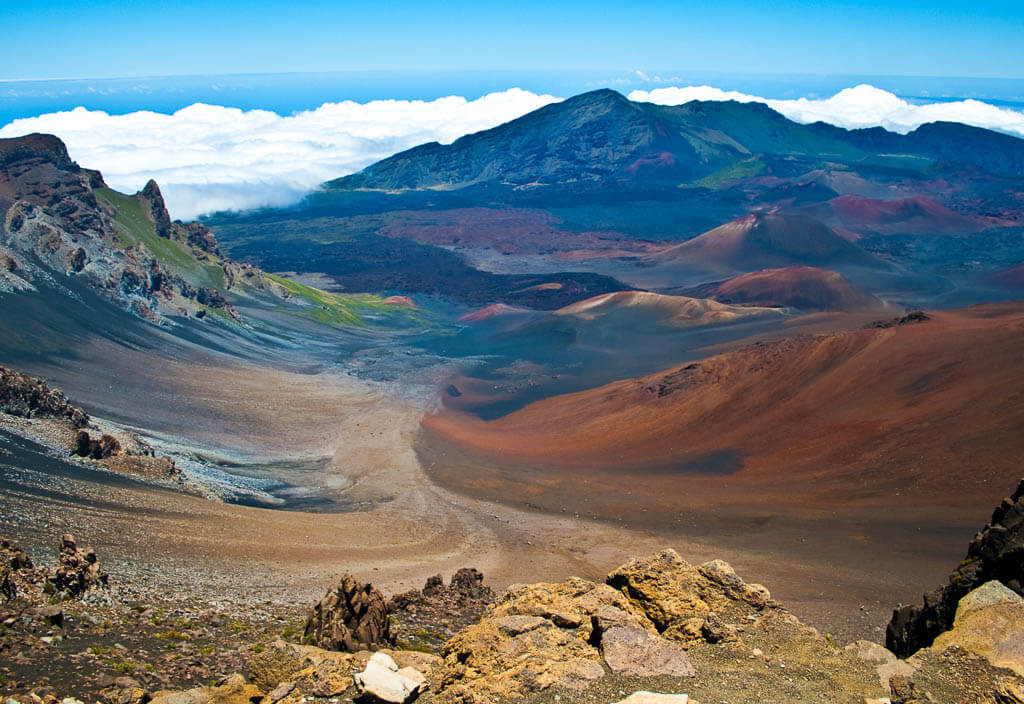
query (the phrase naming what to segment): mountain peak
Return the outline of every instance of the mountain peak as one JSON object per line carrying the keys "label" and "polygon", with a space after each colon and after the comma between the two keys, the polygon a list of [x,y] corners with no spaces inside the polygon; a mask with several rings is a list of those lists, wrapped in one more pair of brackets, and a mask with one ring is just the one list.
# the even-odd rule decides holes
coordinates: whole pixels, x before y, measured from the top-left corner
{"label": "mountain peak", "polygon": [[[413,148],[365,168],[362,172],[328,183],[328,187],[398,190],[432,188],[456,189],[483,183],[514,186],[572,184],[570,188],[599,183],[646,187],[679,187],[728,170],[759,156],[793,158],[828,156],[833,162],[859,164],[876,152],[920,156],[919,167],[938,162],[957,163],[1014,174],[1024,172],[1024,140],[981,129],[939,124],[925,126],[906,136],[879,129],[853,131],[821,123],[806,125],[794,122],[761,102],[693,101],[673,107],[632,101],[615,90],[603,88],[552,103],[500,126],[461,137],[450,145],[431,144]],[[948,139],[949,132],[963,134],[963,139]]]}
{"label": "mountain peak", "polygon": [[744,215],[688,241],[669,249],[658,255],[659,261],[683,263],[710,271],[729,271],[740,272],[799,265],[827,266],[848,265],[879,267],[881,263],[866,252],[841,237],[825,224],[806,215],[768,212]]}
{"label": "mountain peak", "polygon": [[38,159],[51,163],[61,169],[72,169],[76,166],[70,158],[65,145],[58,137],[48,134],[34,133],[20,137],[0,139],[0,166],[28,159]]}
{"label": "mountain peak", "polygon": [[573,96],[555,105],[591,104],[606,103],[614,103],[627,105],[632,104],[630,100],[621,93],[610,88],[602,88]]}

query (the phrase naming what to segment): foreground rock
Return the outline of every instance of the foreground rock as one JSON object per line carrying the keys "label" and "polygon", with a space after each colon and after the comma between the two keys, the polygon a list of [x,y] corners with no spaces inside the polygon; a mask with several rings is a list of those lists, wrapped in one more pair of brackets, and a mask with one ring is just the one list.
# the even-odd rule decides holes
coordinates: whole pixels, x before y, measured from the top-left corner
{"label": "foreground rock", "polygon": [[353,678],[357,688],[364,697],[392,704],[403,704],[416,698],[427,679],[413,668],[400,668],[390,656],[382,652],[378,652],[371,657],[363,671],[356,674]]}
{"label": "foreground rock", "polygon": [[639,691],[634,693],[615,704],[688,704],[690,698],[685,694],[672,694],[658,693],[646,691]]}
{"label": "foreground rock", "polygon": [[423,649],[438,653],[443,643],[458,632],[476,622],[494,602],[495,596],[492,590],[483,584],[484,575],[473,568],[461,568],[453,575],[449,584],[445,585],[440,575],[429,578],[421,591],[413,590],[394,597],[387,606],[391,619],[391,634],[397,646],[404,648]]}
{"label": "foreground rock", "polygon": [[960,600],[971,591],[991,580],[999,581],[1019,595],[1024,595],[1024,498],[1024,480],[1014,493],[997,507],[990,522],[970,543],[966,557],[951,575],[948,584],[924,595],[923,606],[909,605],[896,609],[886,632],[886,646],[902,658],[908,656],[922,648],[930,646],[938,635],[952,627]]}
{"label": "foreground rock", "polygon": [[309,612],[304,629],[304,641],[328,650],[355,652],[362,650],[375,650],[391,643],[391,636],[386,603],[382,594],[370,584],[359,584],[353,577],[347,575]]}
{"label": "foreground rock", "polygon": [[936,651],[942,651],[948,648],[959,647],[986,658],[995,666],[1010,669],[1024,677],[1024,598],[998,582],[991,581],[971,592],[960,601],[952,629],[939,635],[932,647]]}
{"label": "foreground rock", "polygon": [[[78,549],[75,537],[69,533],[61,537],[61,545],[57,566],[49,570],[36,567],[29,555],[9,539],[0,538],[0,589],[5,600],[21,598],[31,605],[43,604],[44,595],[53,595],[52,600],[62,601],[66,598],[79,598],[89,590],[105,588],[110,578],[101,568],[96,552],[90,548]],[[48,596],[45,601],[51,600]]]}
{"label": "foreground rock", "polygon": [[102,571],[95,551],[90,548],[79,549],[74,536],[66,533],[61,540],[61,548],[58,565],[50,579],[57,592],[63,592],[72,597],[79,597],[89,590],[104,587],[108,584],[108,575]]}
{"label": "foreground rock", "polygon": [[[553,690],[572,696],[605,679],[642,678],[678,682],[680,686],[701,673],[693,661],[696,646],[713,646],[717,651],[737,653],[749,668],[749,655],[743,652],[740,633],[765,620],[795,634],[787,638],[802,639],[825,652],[828,648],[824,639],[807,629],[772,601],[766,588],[744,583],[726,562],[714,561],[698,566],[687,564],[672,550],[631,562],[612,572],[603,585],[576,578],[560,583],[510,587],[481,622],[456,635],[444,648],[446,667],[439,699],[445,701],[500,702]],[[869,665],[860,664],[865,680],[879,689]]]}
{"label": "foreground rock", "polygon": [[271,703],[296,704],[313,698],[328,697],[362,697],[368,701],[409,702],[420,693],[439,684],[442,661],[437,656],[414,652],[388,651],[349,653],[327,651],[315,647],[298,645],[277,640],[249,662],[249,679],[254,685],[267,692]]}
{"label": "foreground rock", "polygon": [[[152,702],[152,704],[251,704],[262,700],[264,694],[256,687],[246,682],[245,678],[240,674],[234,674],[212,687],[199,687],[184,692],[162,691],[153,694],[151,700],[145,692],[138,695],[142,702]],[[129,694],[136,694],[131,687],[126,689]]]}
{"label": "foreground rock", "polygon": [[31,574],[34,570],[34,566],[30,556],[15,543],[6,538],[0,538],[0,598],[9,601],[15,599],[25,591],[23,586],[27,574]]}
{"label": "foreground rock", "polygon": [[[92,613],[95,601],[39,602],[12,613],[0,602],[0,624],[35,624],[14,638],[0,627],[0,661],[42,667],[36,676],[42,682],[60,667],[60,688],[17,686],[21,704],[55,704],[57,694],[110,704],[339,704],[343,701],[440,704],[551,704],[555,702],[627,702],[631,704],[821,702],[844,704],[950,702],[978,704],[1024,704],[1024,600],[999,582],[990,582],[961,600],[953,629],[906,661],[877,644],[862,641],[842,649],[775,603],[765,588],[744,582],[726,562],[714,561],[692,566],[671,550],[623,564],[600,583],[579,579],[510,587],[480,619],[444,644],[444,656],[385,648],[344,652],[288,642],[264,631],[255,643],[238,639],[250,626],[217,618],[233,634],[230,647],[214,654],[206,643],[216,644],[205,617],[195,619],[142,607]],[[339,641],[365,646],[367,615],[381,613],[382,597],[372,587],[347,578],[316,607],[309,620]],[[20,573],[38,572],[26,555],[10,542],[0,542],[1,564]],[[97,564],[66,535],[61,563],[77,568]],[[88,697],[82,695],[83,666],[133,669],[131,675],[103,674],[91,683]],[[138,631],[150,629],[165,657],[140,656]],[[165,673],[177,668],[172,690]],[[467,571],[466,584],[481,582]],[[431,579],[430,589],[447,589]],[[94,630],[92,642],[81,638]],[[274,618],[279,630],[285,619]]]}

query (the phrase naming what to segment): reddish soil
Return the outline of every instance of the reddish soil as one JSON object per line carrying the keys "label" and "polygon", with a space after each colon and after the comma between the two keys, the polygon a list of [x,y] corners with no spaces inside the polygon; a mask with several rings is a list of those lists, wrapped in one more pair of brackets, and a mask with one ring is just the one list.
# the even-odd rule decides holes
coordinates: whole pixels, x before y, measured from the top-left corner
{"label": "reddish soil", "polygon": [[860,329],[751,345],[663,373],[540,401],[490,423],[449,408],[425,418],[415,447],[421,464],[434,482],[469,496],[650,534],[691,554],[700,544],[747,570],[817,626],[842,638],[867,637],[878,640],[895,604],[917,602],[922,592],[943,581],[994,507],[1021,480],[1024,451],[1024,303],[933,314],[926,322],[882,329]]}
{"label": "reddish soil", "polygon": [[757,213],[741,217],[711,230],[697,237],[653,255],[651,259],[653,264],[678,264],[701,270],[729,272],[746,272],[767,268],[802,264],[828,266],[845,264],[872,267],[881,266],[880,262],[819,221],[804,215]]}
{"label": "reddish soil", "polygon": [[861,289],[837,272],[821,268],[804,266],[793,266],[783,268],[767,269],[742,275],[719,284],[706,293],[720,302],[766,306],[782,306],[798,308],[805,311],[849,311],[870,308],[880,308],[884,305],[878,299]]}
{"label": "reddish soil", "polygon": [[421,443],[462,457],[474,467],[472,474],[459,473],[457,460],[444,463],[439,479],[457,488],[484,489],[492,495],[529,495],[540,505],[546,489],[580,487],[580,481],[607,492],[605,508],[614,514],[615,498],[625,491],[647,498],[662,514],[695,505],[770,503],[800,507],[861,502],[871,506],[931,505],[990,507],[999,493],[1020,480],[1024,441],[1024,304],[1005,304],[938,313],[924,323],[881,329],[865,329],[755,344],[667,372],[540,401],[489,423],[449,409],[424,418]]}
{"label": "reddish soil", "polygon": [[844,195],[823,205],[843,228],[861,233],[886,234],[954,235],[975,233],[993,225],[982,217],[970,217],[955,212],[935,201],[922,196],[893,200],[877,200],[854,195]]}
{"label": "reddish soil", "polygon": [[474,323],[501,317],[529,315],[533,312],[528,309],[520,308],[501,303],[495,303],[480,309],[464,314],[458,318],[458,322],[469,323]]}

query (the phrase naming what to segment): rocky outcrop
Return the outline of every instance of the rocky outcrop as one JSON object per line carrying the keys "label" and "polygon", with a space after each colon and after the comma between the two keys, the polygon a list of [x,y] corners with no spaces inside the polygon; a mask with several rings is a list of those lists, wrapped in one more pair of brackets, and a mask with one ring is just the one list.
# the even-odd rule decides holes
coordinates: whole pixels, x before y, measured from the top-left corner
{"label": "rocky outcrop", "polygon": [[464,628],[476,622],[493,602],[495,597],[493,591],[483,584],[484,575],[473,568],[461,568],[453,575],[449,584],[445,585],[440,574],[429,578],[421,591],[413,590],[396,596],[386,605],[392,621],[391,635],[400,647],[426,648],[437,652],[443,643]]}
{"label": "rocky outcrop", "polygon": [[0,366],[0,412],[27,418],[40,417],[61,418],[70,421],[74,427],[82,428],[89,423],[89,417],[82,410],[72,405],[60,390],[50,388],[44,380],[26,375]]}
{"label": "rocky outcrop", "polygon": [[150,179],[145,185],[139,195],[149,203],[149,215],[154,224],[157,235],[170,240],[172,232],[172,224],[161,192],[156,182]]}
{"label": "rocky outcrop", "polygon": [[13,570],[30,569],[34,566],[30,556],[15,543],[6,538],[0,538],[0,564]]}
{"label": "rocky outcrop", "polygon": [[[955,702],[982,704],[1024,704],[1024,677],[1020,676],[1024,600],[996,581],[963,598],[953,631],[905,662],[875,643],[859,642],[845,649],[803,624],[755,585],[748,585],[723,561],[691,566],[670,550],[626,564],[610,573],[605,584],[574,578],[555,584],[513,585],[480,620],[451,639],[444,656],[397,650],[338,652],[276,639],[248,645],[235,639],[222,655],[241,654],[243,659],[223,660],[194,678],[192,669],[179,670],[173,686],[193,688],[174,691],[160,672],[136,670],[131,677],[103,673],[93,682],[90,696],[64,689],[82,700],[123,704],[300,704],[321,701],[393,702],[429,701],[439,704],[513,704],[517,702],[617,701],[641,704],[680,702],[833,702],[837,704]],[[81,649],[88,643],[119,643],[118,627],[147,630],[153,611],[140,613],[127,601],[98,624],[94,604],[47,605],[48,599],[20,607],[3,602],[0,623],[20,625],[0,630],[0,656],[19,652],[29,641],[39,644],[41,664],[48,655],[61,660],[72,682],[82,683],[82,662],[101,666],[108,654],[92,659]],[[178,638],[183,656],[191,638],[217,644],[204,624],[191,623]],[[26,563],[17,548],[0,542],[7,564]],[[149,658],[160,669],[185,660]],[[427,591],[450,589],[432,578]],[[677,627],[702,616],[701,627]],[[471,570],[460,581],[480,584]],[[59,704],[41,695],[30,701]],[[68,638],[71,649],[52,647]],[[31,691],[19,682],[18,697]],[[100,641],[82,640],[87,630]]]}
{"label": "rocky outcrop", "polygon": [[56,591],[65,593],[72,597],[80,597],[91,589],[104,588],[108,583],[108,575],[102,571],[95,551],[90,548],[79,549],[75,537],[66,533],[61,540],[61,549],[57,566],[49,578]]}
{"label": "rocky outcrop", "polygon": [[971,592],[959,601],[952,629],[939,635],[932,646],[933,651],[941,651],[951,647],[959,647],[984,657],[995,666],[1011,669],[1024,678],[1024,598],[997,581],[990,581]]}
{"label": "rocky outcrop", "polygon": [[307,618],[304,631],[304,641],[325,649],[352,652],[363,650],[375,650],[391,642],[390,626],[384,596],[369,583],[361,584],[347,574],[310,612]]}
{"label": "rocky outcrop", "polygon": [[[141,317],[163,323],[165,314],[195,314],[205,306],[232,310],[221,292],[204,294],[209,302],[197,301],[207,265],[223,266],[228,285],[244,276],[244,266],[222,260],[215,237],[203,224],[172,222],[157,184],[152,180],[135,196],[122,196],[108,190],[98,172],[83,169],[69,159],[61,140],[48,135],[32,135],[0,142],[0,293],[30,289],[41,283],[62,288],[51,274],[83,277],[97,290]],[[143,231],[149,226],[158,238],[170,240],[194,256],[194,264],[162,256]]]}
{"label": "rocky outcrop", "polygon": [[896,609],[886,630],[886,646],[898,655],[904,657],[932,644],[937,636],[953,627],[958,605],[963,597],[976,588],[994,579],[1020,595],[1024,595],[1024,480],[1013,494],[1004,500],[995,511],[989,524],[976,535],[969,545],[966,557],[951,575],[948,584],[926,594],[922,605],[908,605]]}
{"label": "rocky outcrop", "polygon": [[87,457],[93,459],[105,459],[121,452],[121,446],[118,440],[109,434],[103,434],[99,440],[92,438],[88,432],[84,430],[80,430],[76,435],[76,444],[74,453],[81,457]]}
{"label": "rocky outcrop", "polygon": [[0,168],[12,164],[36,161],[50,163],[59,168],[68,169],[76,169],[77,165],[70,159],[65,145],[60,139],[53,135],[34,133],[20,138],[8,139],[0,139]]}
{"label": "rocky outcrop", "polygon": [[874,321],[868,324],[867,328],[883,329],[908,325],[925,322],[931,319],[929,315],[922,311],[914,311],[906,313],[902,316],[890,319]]}
{"label": "rocky outcrop", "polygon": [[698,643],[737,643],[740,624],[749,623],[750,613],[780,611],[764,587],[744,583],[726,562],[714,561],[694,567],[669,549],[651,557],[634,560],[611,573],[603,585],[576,578],[560,583],[510,587],[484,619],[456,635],[444,648],[446,666],[442,701],[458,701],[472,695],[478,702],[500,701],[553,688],[579,690],[609,674],[625,677],[691,677],[695,671],[686,650]]}
{"label": "rocky outcrop", "polygon": [[[272,642],[260,653],[251,659],[248,666],[249,680],[262,691],[270,693],[264,702],[287,704],[300,704],[313,698],[338,697],[361,701],[405,701],[420,692],[438,687],[442,663],[437,656],[415,652],[389,651],[346,653],[331,651],[277,640]],[[382,698],[389,690],[394,694],[405,692],[403,700]]]}
{"label": "rocky outcrop", "polygon": [[33,564],[30,556],[16,544],[5,538],[0,538],[0,598],[7,600],[12,600],[19,596],[21,589],[19,585],[21,581],[19,573],[25,570],[33,570]]}
{"label": "rocky outcrop", "polygon": [[715,642],[736,638],[725,621],[742,618],[753,609],[760,610],[769,605],[771,598],[767,589],[760,585],[744,583],[727,563],[718,559],[695,567],[685,562],[671,549],[651,557],[631,561],[608,576],[608,584],[621,591],[648,616],[659,632],[672,639],[687,642],[704,640]]}
{"label": "rocky outcrop", "polygon": [[562,583],[510,587],[484,619],[455,636],[444,646],[446,668],[442,686],[444,701],[494,701],[554,688],[580,689],[605,675],[600,652],[599,629],[617,623],[647,630],[649,623],[621,594],[608,586],[574,578]]}
{"label": "rocky outcrop", "polygon": [[[104,588],[108,585],[109,577],[101,568],[96,552],[90,548],[79,549],[73,535],[65,534],[61,539],[61,546],[57,566],[49,569],[36,567],[28,554],[7,538],[0,538],[0,590],[7,601],[18,597],[41,608],[54,599],[43,594],[54,595],[57,599],[82,597],[88,590]],[[63,617],[55,612],[39,612],[49,621]]]}
{"label": "rocky outcrop", "polygon": [[160,324],[170,324],[169,315],[209,321],[208,309],[220,310],[238,322],[242,319],[231,303],[233,293],[248,295],[257,290],[284,299],[281,288],[273,286],[258,267],[225,259],[214,234],[203,223],[172,221],[158,184],[151,179],[138,194],[120,194],[108,188],[99,172],[81,168],[69,158],[65,146],[57,137],[36,134],[12,139],[0,139],[0,295],[37,290],[42,286],[71,297],[79,295],[69,280],[86,282],[89,287],[139,317]]}
{"label": "rocky outcrop", "polygon": [[[248,683],[242,674],[236,674],[230,676],[213,686],[207,687],[198,687],[184,691],[160,691],[150,695],[142,692],[142,702],[148,702],[152,704],[252,704],[262,701],[265,694],[253,685]],[[118,698],[118,704],[122,704]]]}
{"label": "rocky outcrop", "polygon": [[219,244],[211,230],[200,223],[196,222],[183,223],[176,220],[174,224],[180,226],[186,234],[186,238],[189,245],[207,253],[218,257],[222,256],[219,248]]}

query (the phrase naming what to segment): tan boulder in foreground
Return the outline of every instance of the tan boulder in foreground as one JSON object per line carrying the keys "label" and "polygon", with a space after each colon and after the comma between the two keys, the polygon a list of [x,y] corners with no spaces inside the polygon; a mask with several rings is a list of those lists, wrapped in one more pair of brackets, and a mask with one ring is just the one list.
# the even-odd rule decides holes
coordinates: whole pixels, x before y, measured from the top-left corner
{"label": "tan boulder in foreground", "polygon": [[995,666],[1010,669],[1024,677],[1024,599],[998,581],[990,581],[974,590],[961,599],[958,606],[953,628],[939,636],[930,650],[940,652],[951,647],[958,646],[986,658]]}
{"label": "tan boulder in foreground", "polygon": [[698,566],[688,564],[670,549],[650,557],[634,560],[614,571],[603,585],[574,577],[558,584],[513,585],[497,602],[489,615],[452,638],[444,647],[445,665],[440,701],[504,701],[553,688],[579,691],[605,676],[692,678],[695,670],[685,649],[695,643],[739,643],[737,624],[769,606],[770,596],[765,588],[744,583],[726,562],[714,561]]}
{"label": "tan boulder in foreground", "polygon": [[687,694],[668,694],[645,691],[637,691],[615,704],[686,704],[690,701]]}

